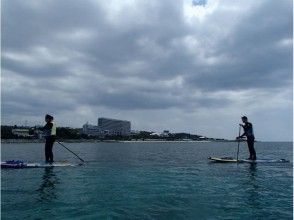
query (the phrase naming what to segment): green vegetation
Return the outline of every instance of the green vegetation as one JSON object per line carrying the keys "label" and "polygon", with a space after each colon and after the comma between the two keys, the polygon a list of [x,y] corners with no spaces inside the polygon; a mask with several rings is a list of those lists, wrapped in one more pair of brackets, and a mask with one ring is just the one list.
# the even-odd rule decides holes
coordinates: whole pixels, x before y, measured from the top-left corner
{"label": "green vegetation", "polygon": [[[102,137],[96,136],[89,136],[82,133],[82,129],[66,127],[58,127],[56,133],[57,131],[57,140],[70,140],[68,139],[76,140],[89,140],[112,141],[130,141],[132,140],[137,141],[156,140],[173,141],[182,140],[205,141],[227,141],[224,139],[219,139],[209,138],[197,135],[186,133],[169,133],[163,136],[163,135],[156,134],[152,132],[146,131],[142,131],[135,133],[133,133],[129,136],[114,136],[106,135]],[[35,127],[13,126],[9,126],[1,125],[1,139],[30,139],[34,140],[38,139],[42,139],[42,132],[40,127]]]}
{"label": "green vegetation", "polygon": [[12,131],[12,130],[14,126],[1,126],[1,139],[14,139],[18,138],[18,136],[13,134]]}
{"label": "green vegetation", "polygon": [[[1,125],[1,139],[37,139],[41,136],[38,135],[42,133],[42,132],[39,127],[34,127],[14,126],[9,126]],[[81,133],[80,129],[71,128],[67,127],[58,127],[56,131],[57,135],[58,138],[63,139],[78,139],[85,138]],[[22,133],[24,134],[16,134],[16,133],[12,131],[16,129],[25,131]]]}

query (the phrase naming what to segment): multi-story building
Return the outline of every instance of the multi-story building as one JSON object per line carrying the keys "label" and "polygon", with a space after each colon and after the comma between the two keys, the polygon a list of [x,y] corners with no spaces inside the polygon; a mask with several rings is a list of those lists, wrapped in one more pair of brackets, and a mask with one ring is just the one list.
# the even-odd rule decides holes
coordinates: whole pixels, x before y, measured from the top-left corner
{"label": "multi-story building", "polygon": [[114,136],[118,135],[125,136],[129,136],[131,133],[131,122],[129,121],[113,119],[105,118],[98,118],[98,126],[101,131],[108,135],[114,135]]}
{"label": "multi-story building", "polygon": [[13,134],[19,137],[28,137],[33,136],[29,134],[29,129],[27,128],[15,128],[13,129],[12,130],[12,134]]}
{"label": "multi-story building", "polygon": [[97,136],[101,135],[101,131],[99,127],[94,125],[92,125],[88,123],[87,123],[83,125],[83,132],[81,133],[86,134],[90,136]]}

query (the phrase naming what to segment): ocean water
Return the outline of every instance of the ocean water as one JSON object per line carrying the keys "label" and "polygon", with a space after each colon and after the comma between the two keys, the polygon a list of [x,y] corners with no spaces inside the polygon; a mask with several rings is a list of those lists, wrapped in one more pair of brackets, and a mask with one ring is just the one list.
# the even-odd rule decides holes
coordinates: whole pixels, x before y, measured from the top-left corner
{"label": "ocean water", "polygon": [[[25,169],[1,169],[1,219],[171,219],[292,219],[293,198],[292,143],[280,142],[259,142],[255,144],[258,158],[280,159],[284,158],[292,161],[287,164],[220,164],[208,162],[207,156],[236,156],[237,148],[236,143],[227,143],[209,142],[205,143],[185,142],[148,143],[63,143],[87,162],[83,166]],[[2,144],[1,151],[2,161],[12,159],[19,159],[27,161],[42,161],[44,157],[44,146],[39,143],[24,144]],[[75,163],[80,163],[78,159],[55,142],[54,149],[55,161],[66,160]],[[240,147],[240,158],[248,158],[247,146],[243,142]]]}

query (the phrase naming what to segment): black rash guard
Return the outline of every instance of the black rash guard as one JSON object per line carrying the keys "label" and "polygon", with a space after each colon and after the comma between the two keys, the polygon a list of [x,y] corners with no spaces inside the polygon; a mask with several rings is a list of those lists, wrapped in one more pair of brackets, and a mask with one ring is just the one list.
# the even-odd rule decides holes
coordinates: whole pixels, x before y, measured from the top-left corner
{"label": "black rash guard", "polygon": [[53,123],[50,122],[46,123],[46,124],[43,128],[43,133],[44,137],[46,137],[51,136],[51,132],[53,125]]}
{"label": "black rash guard", "polygon": [[245,125],[242,126],[244,130],[244,134],[241,136],[246,136],[248,138],[252,139],[252,138],[254,139],[253,125],[249,122],[245,122]]}

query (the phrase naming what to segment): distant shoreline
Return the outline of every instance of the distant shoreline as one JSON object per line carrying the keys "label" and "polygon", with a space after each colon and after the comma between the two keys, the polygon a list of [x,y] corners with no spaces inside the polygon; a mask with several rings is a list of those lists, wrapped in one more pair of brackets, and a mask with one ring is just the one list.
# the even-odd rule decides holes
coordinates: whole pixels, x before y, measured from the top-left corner
{"label": "distant shoreline", "polygon": [[[59,139],[58,141],[60,142],[69,143],[201,143],[222,142],[236,142],[237,144],[237,141],[233,140],[167,140],[157,139],[151,140],[153,139],[139,140],[105,140],[85,139],[62,139],[64,140]],[[44,144],[46,140],[40,139],[1,139],[1,144],[11,144],[32,143],[40,143]],[[267,141],[270,142],[293,142],[291,141]],[[266,141],[259,141],[259,140],[255,142],[268,142]],[[243,141],[241,142],[245,142],[247,141]]]}
{"label": "distant shoreline", "polygon": [[[96,143],[100,142],[107,143],[137,143],[154,142],[158,143],[159,142],[233,142],[231,141],[223,141],[203,140],[161,140],[163,139],[159,140],[153,139],[155,140],[150,139],[146,140],[104,140],[84,139],[76,139],[78,140],[72,139],[66,139],[62,140],[58,140],[59,142],[76,143]],[[43,143],[46,141],[42,139],[1,139],[1,143],[9,143],[7,144],[14,143]]]}
{"label": "distant shoreline", "polygon": [[[157,139],[135,140],[105,140],[85,139],[65,139],[63,140],[58,140],[59,142],[72,143],[122,143],[201,143],[220,142],[236,142],[238,141],[232,140],[167,140]],[[1,144],[6,144],[35,143],[45,143],[45,139],[1,139]]]}

